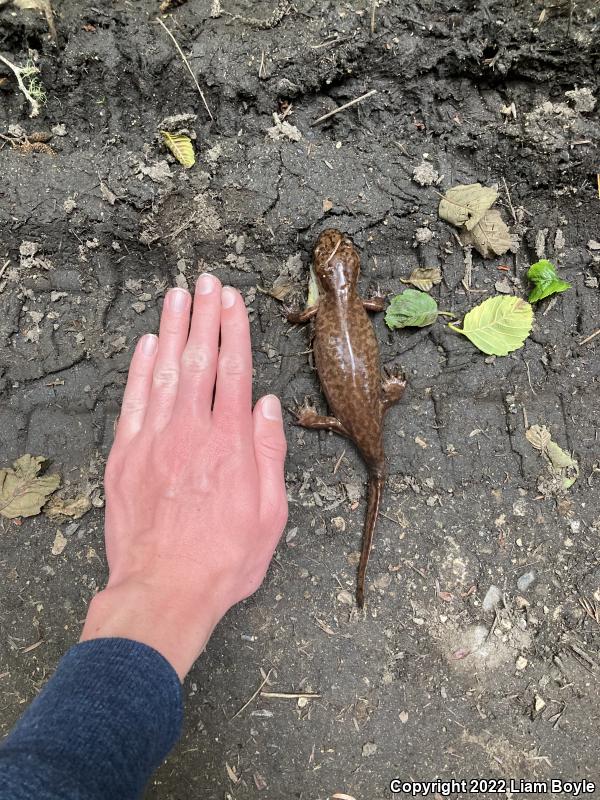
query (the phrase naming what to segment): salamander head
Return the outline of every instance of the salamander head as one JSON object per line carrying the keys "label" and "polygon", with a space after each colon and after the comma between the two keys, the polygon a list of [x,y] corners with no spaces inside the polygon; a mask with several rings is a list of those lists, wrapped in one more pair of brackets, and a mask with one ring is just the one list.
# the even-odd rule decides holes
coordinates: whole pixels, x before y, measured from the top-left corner
{"label": "salamander head", "polygon": [[322,290],[326,293],[346,292],[355,289],[360,270],[360,260],[359,255],[351,239],[346,235],[335,229],[327,229],[320,234],[315,246],[313,256],[313,266],[315,274]]}

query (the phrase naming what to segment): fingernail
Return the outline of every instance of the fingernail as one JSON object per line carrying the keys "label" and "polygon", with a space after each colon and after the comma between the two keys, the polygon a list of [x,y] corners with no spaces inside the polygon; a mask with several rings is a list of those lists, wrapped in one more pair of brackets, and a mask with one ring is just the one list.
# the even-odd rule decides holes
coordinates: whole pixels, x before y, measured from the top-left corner
{"label": "fingernail", "polygon": [[170,310],[176,313],[182,312],[185,308],[187,304],[188,292],[180,288],[174,288],[168,291],[168,306]]}
{"label": "fingernail", "polygon": [[262,399],[261,408],[263,417],[268,420],[277,421],[281,420],[282,416],[281,411],[281,405],[279,399],[273,395],[269,395]]}
{"label": "fingernail", "polygon": [[213,276],[208,273],[204,273],[198,277],[196,288],[196,292],[203,295],[211,293],[214,289],[216,285],[216,280]]}
{"label": "fingernail", "polygon": [[235,303],[236,295],[234,290],[230,287],[223,287],[221,294],[221,300],[223,308],[230,308]]}
{"label": "fingernail", "polygon": [[142,337],[141,344],[142,351],[145,356],[152,356],[156,351],[158,344],[158,339],[155,335],[151,334],[147,334]]}

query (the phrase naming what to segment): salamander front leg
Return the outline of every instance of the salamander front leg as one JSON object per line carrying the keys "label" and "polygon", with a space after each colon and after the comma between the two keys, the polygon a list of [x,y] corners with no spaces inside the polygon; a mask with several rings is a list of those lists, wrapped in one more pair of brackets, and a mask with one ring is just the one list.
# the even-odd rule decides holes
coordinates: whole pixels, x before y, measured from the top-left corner
{"label": "salamander front leg", "polygon": [[387,411],[401,399],[405,390],[407,383],[406,379],[402,373],[394,374],[386,373],[386,378],[382,381],[383,407],[383,413]]}
{"label": "salamander front leg", "polygon": [[310,404],[308,400],[305,400],[304,405],[299,408],[296,412],[296,424],[303,427],[316,430],[329,430],[344,436],[349,437],[348,433],[340,421],[336,417],[319,415],[316,409]]}
{"label": "salamander front leg", "polygon": [[363,306],[366,310],[374,312],[381,312],[384,310],[386,298],[378,293],[372,297],[362,300]]}
{"label": "salamander front leg", "polygon": [[312,317],[316,315],[318,308],[318,304],[316,304],[299,311],[293,310],[285,306],[283,310],[284,315],[288,322],[292,324],[300,324],[309,321]]}

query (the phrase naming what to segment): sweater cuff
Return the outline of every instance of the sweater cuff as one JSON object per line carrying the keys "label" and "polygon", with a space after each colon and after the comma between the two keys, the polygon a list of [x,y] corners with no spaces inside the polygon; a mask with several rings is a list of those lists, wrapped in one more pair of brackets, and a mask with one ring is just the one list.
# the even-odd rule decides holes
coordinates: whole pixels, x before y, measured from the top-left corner
{"label": "sweater cuff", "polygon": [[60,662],[53,677],[23,715],[0,749],[0,756],[11,752],[56,765],[67,764],[75,784],[87,786],[91,795],[100,797],[133,796],[141,792],[152,771],[160,764],[180,735],[183,713],[181,684],[175,671],[165,658],[151,647],[128,639],[106,638],[86,641],[73,646]]}

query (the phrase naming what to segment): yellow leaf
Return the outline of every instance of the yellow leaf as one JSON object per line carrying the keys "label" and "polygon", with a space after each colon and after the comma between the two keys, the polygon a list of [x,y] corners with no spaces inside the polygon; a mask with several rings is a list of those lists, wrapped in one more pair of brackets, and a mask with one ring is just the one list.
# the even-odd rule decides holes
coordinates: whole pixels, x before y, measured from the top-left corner
{"label": "yellow leaf", "polygon": [[533,322],[533,311],[531,305],[517,297],[511,296],[495,296],[486,300],[468,312],[464,318],[462,330],[451,323],[448,327],[469,338],[474,345],[483,352],[489,355],[505,356],[509,353],[522,347],[531,330]]}
{"label": "yellow leaf", "polygon": [[27,454],[22,456],[13,463],[13,468],[0,469],[0,514],[10,519],[37,515],[50,496],[60,485],[60,476],[56,473],[39,476],[40,469],[46,459],[42,456],[33,456]]}
{"label": "yellow leaf", "polygon": [[195,155],[193,145],[191,140],[188,136],[181,134],[173,134],[167,131],[160,131],[165,144],[179,162],[186,168],[191,168],[195,163]]}

